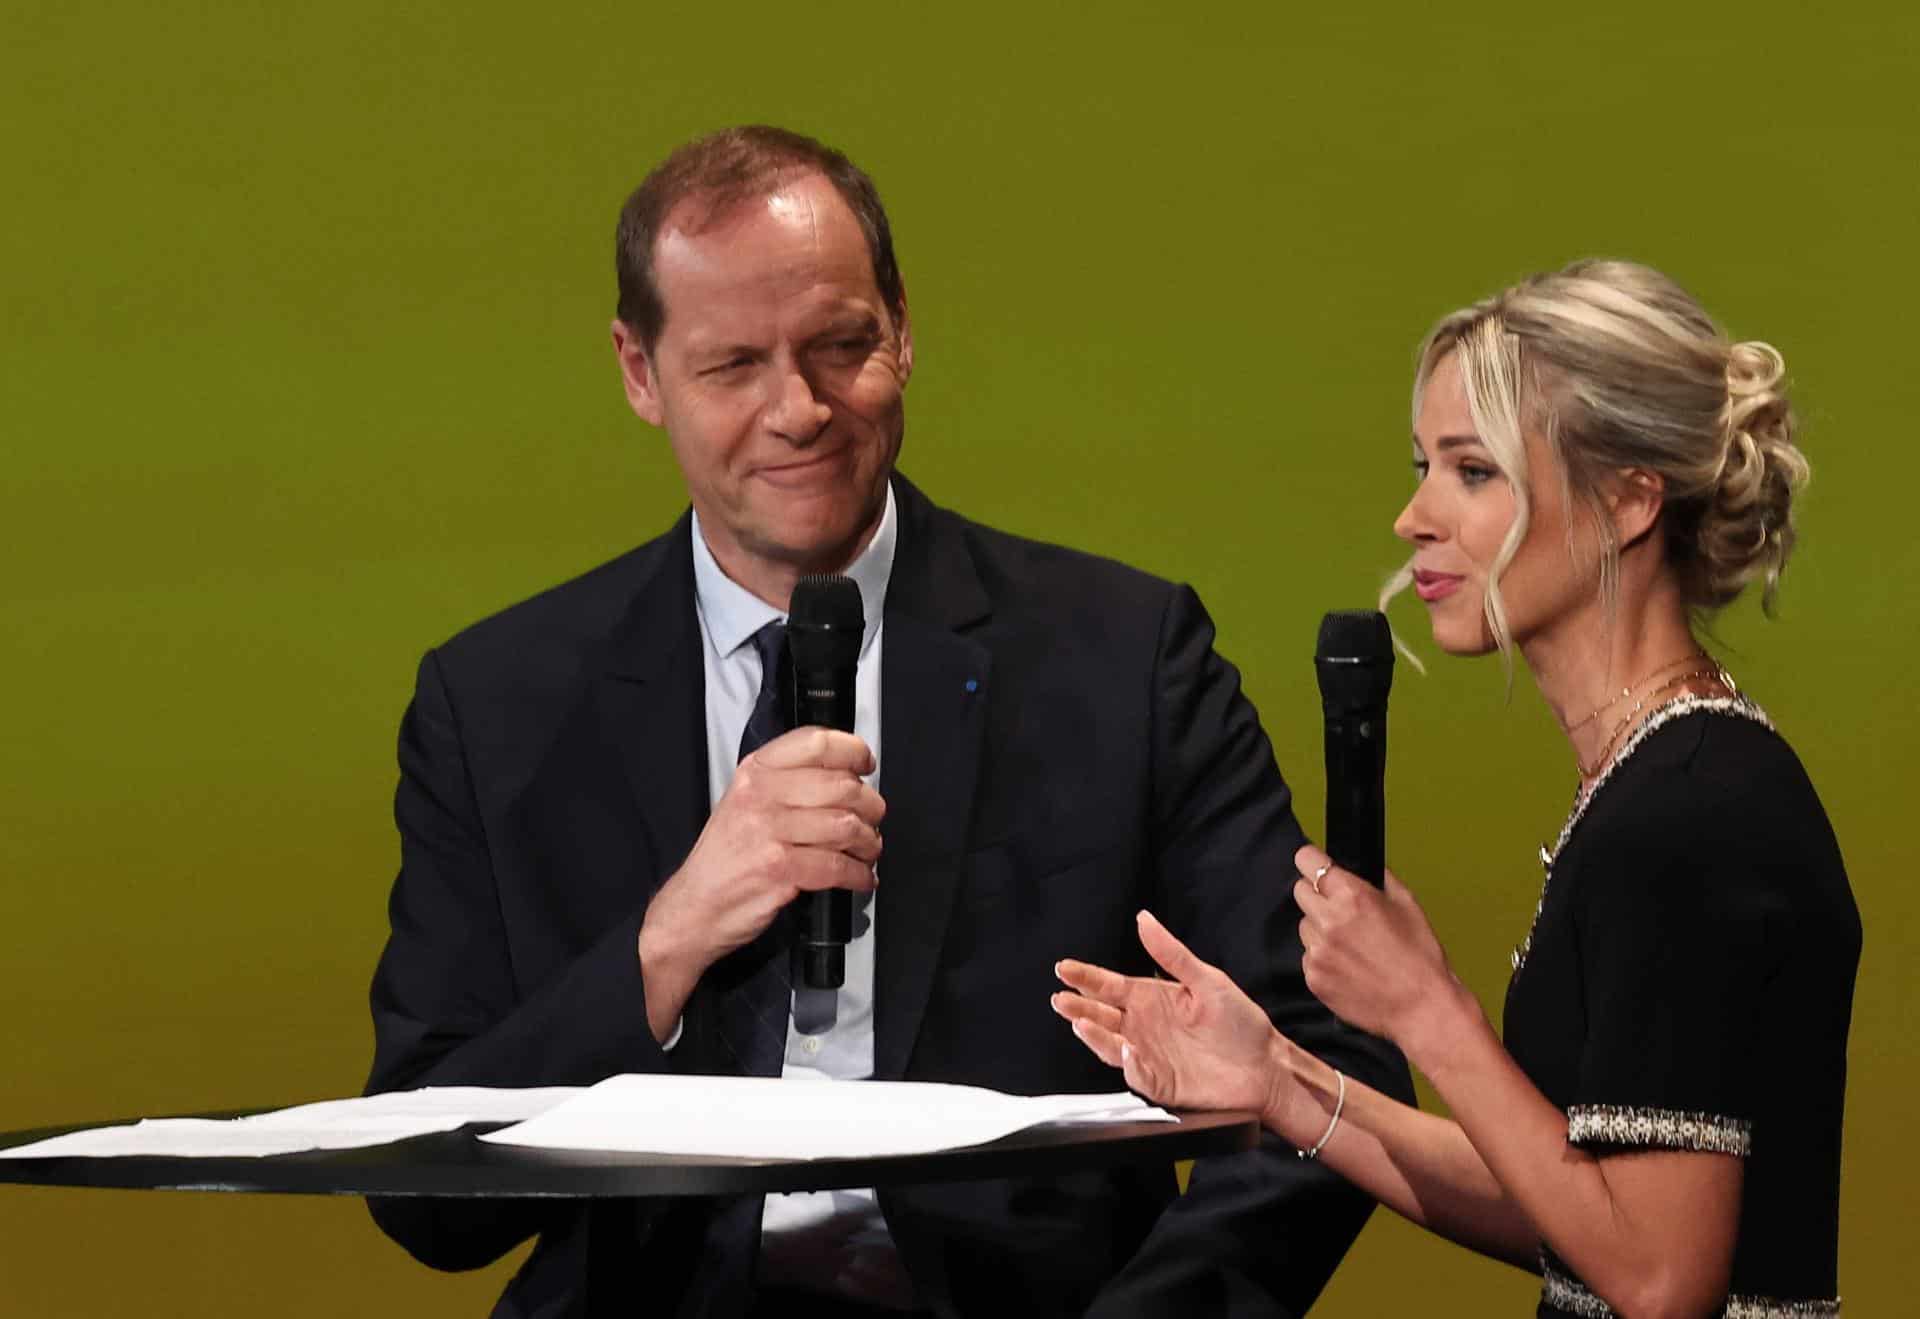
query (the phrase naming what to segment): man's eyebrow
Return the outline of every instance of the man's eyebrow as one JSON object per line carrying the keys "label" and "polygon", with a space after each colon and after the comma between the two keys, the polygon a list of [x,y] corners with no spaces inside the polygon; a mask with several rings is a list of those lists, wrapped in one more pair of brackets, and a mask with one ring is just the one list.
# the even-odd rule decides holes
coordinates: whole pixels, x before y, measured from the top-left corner
{"label": "man's eyebrow", "polygon": [[831,335],[852,332],[877,332],[881,323],[877,314],[867,308],[848,308],[826,317],[821,335]]}
{"label": "man's eyebrow", "polygon": [[715,339],[704,342],[697,341],[688,345],[686,352],[688,357],[702,359],[724,357],[730,357],[741,354],[751,355],[760,351],[753,345],[745,342],[720,339]]}

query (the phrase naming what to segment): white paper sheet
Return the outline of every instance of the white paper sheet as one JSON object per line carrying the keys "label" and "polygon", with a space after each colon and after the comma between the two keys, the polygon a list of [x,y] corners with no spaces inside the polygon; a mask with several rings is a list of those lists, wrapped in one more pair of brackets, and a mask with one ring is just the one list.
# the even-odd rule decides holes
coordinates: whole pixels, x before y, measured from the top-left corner
{"label": "white paper sheet", "polygon": [[145,1119],[136,1123],[88,1129],[0,1151],[0,1158],[106,1157],[133,1156],[238,1157],[372,1146],[424,1134],[452,1130],[471,1122],[520,1122],[582,1093],[579,1087],[504,1089],[476,1087],[431,1087],[360,1098],[323,1101],[235,1119]]}
{"label": "white paper sheet", "polygon": [[703,1156],[792,1159],[845,1158],[916,1154],[983,1143],[1047,1122],[1176,1121],[1172,1116],[1130,1094],[1015,1096],[980,1087],[910,1082],[852,1082],[679,1075],[621,1075],[603,1081],[533,1119],[479,1138],[488,1142],[536,1147]]}

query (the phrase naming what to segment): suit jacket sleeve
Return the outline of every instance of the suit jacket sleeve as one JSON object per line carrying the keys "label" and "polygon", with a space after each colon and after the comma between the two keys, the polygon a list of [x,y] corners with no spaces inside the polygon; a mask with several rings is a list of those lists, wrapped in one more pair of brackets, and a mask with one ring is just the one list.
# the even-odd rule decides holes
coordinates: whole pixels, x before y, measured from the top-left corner
{"label": "suit jacket sleeve", "polygon": [[[1311,996],[1300,971],[1299,912],[1292,900],[1293,853],[1304,840],[1270,745],[1232,667],[1214,651],[1212,622],[1190,588],[1176,587],[1163,616],[1155,678],[1153,740],[1154,769],[1152,837],[1162,918],[1203,957],[1231,973],[1294,1042],[1383,1092],[1412,1101],[1412,1080],[1393,1046],[1344,1026]],[[1257,1152],[1198,1161],[1186,1192],[1163,1213],[1138,1253],[1098,1297],[1091,1315],[1304,1314],[1359,1231],[1372,1207],[1370,1198],[1268,1134]]]}
{"label": "suit jacket sleeve", "polygon": [[[429,653],[420,666],[415,696],[403,720],[399,744],[400,778],[395,807],[403,860],[390,900],[391,932],[370,991],[377,1047],[367,1092],[433,1085],[587,1085],[619,1072],[667,1070],[667,1058],[649,1031],[636,948],[642,910],[635,910],[534,985],[523,984],[510,945],[486,825],[457,710],[438,654]],[[546,1211],[537,1203],[385,1200],[372,1202],[375,1220],[422,1261],[441,1268],[479,1267],[543,1227]]]}

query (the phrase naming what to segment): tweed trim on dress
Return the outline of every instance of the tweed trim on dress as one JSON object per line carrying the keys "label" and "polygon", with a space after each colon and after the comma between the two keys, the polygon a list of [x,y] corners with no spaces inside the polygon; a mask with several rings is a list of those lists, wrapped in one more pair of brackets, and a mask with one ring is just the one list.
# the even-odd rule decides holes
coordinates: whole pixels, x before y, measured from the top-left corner
{"label": "tweed trim on dress", "polygon": [[[1838,1319],[1841,1312],[1840,1298],[1789,1301],[1765,1297],[1729,1295],[1718,1319]],[[1574,1278],[1554,1268],[1542,1258],[1543,1302],[1552,1309],[1584,1319],[1613,1319],[1616,1313],[1602,1300]]]}
{"label": "tweed trim on dress", "polygon": [[1712,1114],[1643,1107],[1606,1105],[1576,1105],[1568,1107],[1568,1143],[1664,1148],[1745,1156],[1751,1153],[1752,1127],[1751,1121]]}

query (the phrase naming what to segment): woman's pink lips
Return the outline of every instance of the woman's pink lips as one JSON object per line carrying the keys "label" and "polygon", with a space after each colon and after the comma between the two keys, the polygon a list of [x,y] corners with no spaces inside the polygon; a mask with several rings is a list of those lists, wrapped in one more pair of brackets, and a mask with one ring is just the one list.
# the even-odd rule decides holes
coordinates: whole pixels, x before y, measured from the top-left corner
{"label": "woman's pink lips", "polygon": [[1458,589],[1466,579],[1461,575],[1416,571],[1414,575],[1415,592],[1423,601],[1431,603],[1448,596]]}

